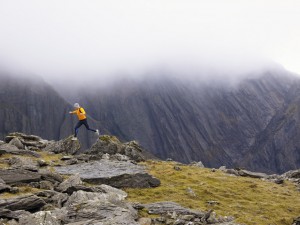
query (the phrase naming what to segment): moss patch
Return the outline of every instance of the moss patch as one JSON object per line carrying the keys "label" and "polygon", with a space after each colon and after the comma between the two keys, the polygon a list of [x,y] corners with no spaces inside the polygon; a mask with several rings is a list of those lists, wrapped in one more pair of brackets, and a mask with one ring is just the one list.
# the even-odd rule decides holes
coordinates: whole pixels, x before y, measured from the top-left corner
{"label": "moss patch", "polygon": [[[182,171],[177,171],[173,169],[176,163],[172,162],[150,161],[144,163],[148,169],[149,173],[161,180],[161,186],[156,188],[144,189],[128,189],[124,190],[128,193],[128,201],[135,202],[148,203],[162,201],[174,201],[188,208],[203,210],[213,209],[218,214],[224,216],[235,216],[236,222],[250,225],[275,224],[288,225],[292,223],[292,219],[300,215],[300,194],[292,183],[288,182],[280,185],[258,179],[231,176],[220,171],[213,172],[209,169],[185,165],[180,165]],[[193,196],[187,192],[188,187],[192,189],[196,196]],[[216,201],[220,204],[212,205],[208,205],[207,201]]]}

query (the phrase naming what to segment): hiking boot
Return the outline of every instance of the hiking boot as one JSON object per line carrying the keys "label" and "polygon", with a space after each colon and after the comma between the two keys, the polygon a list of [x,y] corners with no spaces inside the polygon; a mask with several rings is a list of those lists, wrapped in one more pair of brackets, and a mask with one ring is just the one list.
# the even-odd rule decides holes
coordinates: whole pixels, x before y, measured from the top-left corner
{"label": "hiking boot", "polygon": [[96,129],[96,133],[99,137],[100,134],[98,129]]}
{"label": "hiking boot", "polygon": [[71,141],[72,140],[73,141],[77,141],[79,139],[76,137],[72,137]]}

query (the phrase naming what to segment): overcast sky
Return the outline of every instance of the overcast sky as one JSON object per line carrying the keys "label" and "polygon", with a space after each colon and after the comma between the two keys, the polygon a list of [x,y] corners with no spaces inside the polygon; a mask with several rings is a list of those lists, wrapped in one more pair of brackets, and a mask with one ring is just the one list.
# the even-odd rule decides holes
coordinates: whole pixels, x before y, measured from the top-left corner
{"label": "overcast sky", "polygon": [[157,66],[166,65],[207,66],[223,69],[235,69],[243,71],[253,67],[260,67],[272,60],[283,65],[286,69],[300,74],[300,0],[145,0],[34,0],[0,0],[0,61],[10,64],[17,68],[25,68],[32,72],[57,79],[64,77],[88,76],[92,75],[105,76],[112,73],[139,73],[144,70]]}

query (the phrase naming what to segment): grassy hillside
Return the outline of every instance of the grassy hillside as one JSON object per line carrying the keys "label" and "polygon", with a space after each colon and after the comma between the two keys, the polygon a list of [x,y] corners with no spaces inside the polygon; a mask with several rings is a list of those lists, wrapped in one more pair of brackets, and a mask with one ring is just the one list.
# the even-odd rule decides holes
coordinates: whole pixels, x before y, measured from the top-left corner
{"label": "grassy hillside", "polygon": [[[161,180],[161,186],[153,189],[126,189],[129,195],[128,200],[134,202],[148,203],[162,201],[173,201],[189,208],[203,210],[214,209],[218,215],[234,216],[237,222],[249,225],[263,225],[267,224],[288,225],[292,224],[292,219],[300,215],[300,193],[296,188],[294,184],[287,182],[281,185],[258,179],[231,176],[220,171],[212,172],[211,169],[201,168],[195,166],[179,165],[182,170],[178,171],[174,170],[175,162],[149,161],[144,163],[150,173]],[[207,201],[217,201],[219,204],[212,205],[208,205]],[[196,195],[195,197],[187,191],[188,187],[192,189]]]}

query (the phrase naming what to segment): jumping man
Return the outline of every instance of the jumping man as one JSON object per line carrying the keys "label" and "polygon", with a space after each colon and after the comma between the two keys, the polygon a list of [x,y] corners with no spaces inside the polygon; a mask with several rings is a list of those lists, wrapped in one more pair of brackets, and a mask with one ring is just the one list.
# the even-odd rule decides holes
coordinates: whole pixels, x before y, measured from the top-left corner
{"label": "jumping man", "polygon": [[75,134],[72,140],[77,140],[77,136],[79,129],[80,126],[85,125],[86,129],[95,132],[98,136],[99,134],[99,130],[97,129],[95,130],[90,128],[88,124],[86,114],[84,109],[77,103],[75,103],[74,106],[75,109],[76,110],[68,112],[71,114],[77,114],[79,120],[76,126],[75,127]]}

